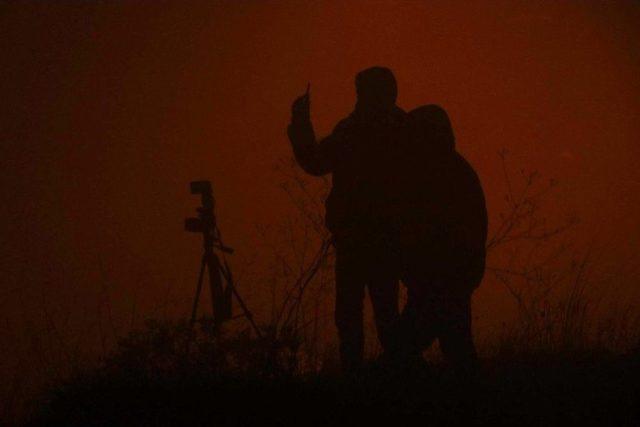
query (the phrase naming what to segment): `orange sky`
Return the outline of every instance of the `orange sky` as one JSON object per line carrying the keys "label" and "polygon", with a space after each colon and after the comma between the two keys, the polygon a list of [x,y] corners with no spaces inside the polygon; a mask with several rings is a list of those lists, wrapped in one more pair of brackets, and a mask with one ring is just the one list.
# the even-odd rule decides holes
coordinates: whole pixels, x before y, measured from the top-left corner
{"label": "orange sky", "polygon": [[[1,79],[0,132],[0,209],[3,331],[0,346],[23,341],[18,328],[44,329],[43,305],[63,324],[74,325],[99,310],[100,295],[108,288],[115,305],[113,316],[128,317],[135,299],[140,313],[152,313],[170,293],[175,310],[188,301],[193,291],[199,249],[197,237],[182,232],[182,218],[190,214],[198,201],[187,193],[187,183],[196,178],[211,178],[218,201],[220,223],[229,244],[237,248],[234,262],[241,265],[256,243],[256,224],[272,224],[293,211],[279,188],[274,164],[291,153],[285,133],[290,103],[311,81],[313,117],[320,135],[327,132],[354,106],[354,73],[373,64],[393,68],[399,84],[399,104],[407,110],[425,103],[439,103],[449,111],[461,151],[476,168],[486,189],[491,220],[494,225],[504,189],[496,151],[507,147],[516,168],[536,169],[563,183],[553,213],[575,212],[582,221],[577,231],[585,241],[595,239],[608,256],[607,263],[620,272],[621,286],[633,296],[640,239],[640,31],[640,6],[635,2],[413,1],[222,2],[186,6],[184,1],[160,6],[144,3],[55,5],[38,2],[28,5],[4,5],[0,18]],[[505,289],[480,289],[478,312],[489,314]],[[257,306],[260,289],[244,289]]]}

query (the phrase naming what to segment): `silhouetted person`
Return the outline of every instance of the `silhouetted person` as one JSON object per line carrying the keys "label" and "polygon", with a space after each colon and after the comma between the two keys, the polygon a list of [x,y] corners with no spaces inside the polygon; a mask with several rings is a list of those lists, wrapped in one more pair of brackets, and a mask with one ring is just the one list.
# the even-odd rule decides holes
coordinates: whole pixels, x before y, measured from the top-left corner
{"label": "silhouetted person", "polygon": [[310,117],[310,101],[308,92],[293,103],[292,118],[288,133],[297,161],[307,173],[317,176],[332,173],[332,189],[326,201],[326,225],[331,232],[336,250],[336,296],[335,319],[339,337],[341,362],[344,370],[352,371],[362,364],[364,345],[363,316],[364,293],[367,286],[372,302],[378,337],[384,350],[388,349],[390,344],[389,329],[398,317],[398,277],[399,259],[392,226],[395,202],[398,192],[393,166],[397,164],[400,155],[398,149],[407,138],[407,114],[396,105],[397,89],[395,78],[389,68],[373,67],[360,72],[356,77],[357,102],[354,111],[346,118],[340,121],[330,135],[317,143]]}
{"label": "silhouetted person", "polygon": [[455,138],[447,113],[438,105],[426,105],[410,112],[413,137],[406,165],[412,188],[407,189],[403,208],[405,215],[400,223],[404,266],[403,279],[408,288],[409,298],[401,317],[399,339],[415,356],[438,338],[445,358],[460,369],[475,366],[476,354],[471,331],[471,296],[482,280],[485,267],[485,247],[487,235],[487,214],[484,196],[478,176],[470,165],[455,149]]}

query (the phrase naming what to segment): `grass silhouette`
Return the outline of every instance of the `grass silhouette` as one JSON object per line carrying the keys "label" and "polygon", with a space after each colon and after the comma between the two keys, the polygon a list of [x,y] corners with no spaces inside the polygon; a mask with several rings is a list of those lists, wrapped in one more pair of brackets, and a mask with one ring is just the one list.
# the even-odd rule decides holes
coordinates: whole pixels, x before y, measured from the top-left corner
{"label": "grass silhouette", "polygon": [[563,424],[636,424],[640,383],[639,318],[632,306],[601,319],[589,290],[596,280],[592,273],[593,253],[580,254],[556,240],[574,221],[549,226],[541,216],[543,202],[556,182],[543,183],[535,173],[521,173],[521,182],[512,179],[501,153],[508,190],[505,207],[487,245],[491,258],[486,279],[503,286],[516,304],[518,317],[481,349],[480,369],[472,376],[459,374],[440,361],[394,368],[372,358],[360,373],[342,377],[326,341],[319,337],[329,321],[317,313],[331,306],[332,252],[319,205],[328,184],[312,185],[288,164],[283,164],[283,189],[290,197],[298,213],[273,230],[279,239],[271,241],[270,265],[253,280],[272,288],[271,316],[260,326],[264,336],[258,339],[248,330],[229,328],[216,333],[209,319],[200,318],[194,331],[183,321],[155,319],[121,337],[114,349],[106,349],[101,363],[78,369],[65,380],[58,379],[29,406],[27,426],[218,425],[334,425],[408,421],[450,425],[455,423],[548,425]]}
{"label": "grass silhouette", "polygon": [[[466,421],[483,424],[520,423],[540,425],[586,423],[631,423],[636,420],[640,374],[640,356],[636,353],[616,354],[603,350],[557,353],[502,354],[483,360],[475,375],[462,375],[441,364],[398,367],[372,362],[359,373],[344,377],[331,369],[310,373],[295,373],[290,360],[291,353],[286,343],[257,342],[248,335],[241,333],[222,338],[199,331],[195,340],[184,324],[150,322],[145,330],[134,333],[119,343],[118,349],[97,369],[77,375],[64,383],[55,385],[40,401],[40,410],[31,417],[28,425],[98,426],[163,425],[333,425],[387,421],[394,422],[414,418],[423,423],[449,424]],[[188,338],[195,341],[189,349],[184,348]]]}

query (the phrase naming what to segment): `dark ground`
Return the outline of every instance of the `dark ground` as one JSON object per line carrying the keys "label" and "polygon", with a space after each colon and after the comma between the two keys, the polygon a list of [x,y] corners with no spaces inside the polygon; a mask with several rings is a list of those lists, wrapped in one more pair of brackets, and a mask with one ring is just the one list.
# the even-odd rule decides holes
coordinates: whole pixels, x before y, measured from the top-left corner
{"label": "dark ground", "polygon": [[422,368],[392,375],[380,367],[371,366],[358,376],[343,378],[328,373],[307,377],[288,377],[270,378],[246,375],[201,374],[186,372],[149,376],[133,372],[107,373],[102,371],[84,375],[54,389],[39,404],[39,409],[28,425],[67,426],[192,425],[364,425],[371,423],[392,422],[395,426],[408,419],[424,425],[435,424],[458,425],[462,422],[476,424],[561,425],[638,425],[640,418],[638,411],[640,384],[640,359],[636,356],[606,356],[600,355],[566,358],[536,356],[518,360],[495,362],[485,361],[474,379],[460,377],[443,367]]}

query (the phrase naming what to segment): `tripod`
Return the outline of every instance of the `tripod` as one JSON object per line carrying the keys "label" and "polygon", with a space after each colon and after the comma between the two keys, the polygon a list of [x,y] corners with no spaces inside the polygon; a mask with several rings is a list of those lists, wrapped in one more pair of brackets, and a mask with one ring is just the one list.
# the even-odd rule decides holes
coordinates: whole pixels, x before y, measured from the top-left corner
{"label": "tripod", "polygon": [[[231,271],[223,253],[233,253],[233,249],[223,244],[214,213],[214,202],[210,181],[197,181],[191,183],[191,193],[202,195],[202,207],[197,208],[198,218],[186,218],[185,223],[185,231],[202,233],[203,239],[203,251],[197,285],[192,308],[190,322],[190,328],[192,329],[196,320],[198,306],[203,284],[205,270],[208,270],[214,329],[217,331],[221,324],[225,321],[232,319],[232,298],[235,297],[242,310],[243,314],[237,317],[246,316],[257,336],[261,338],[261,333],[253,318],[252,314],[235,288]],[[222,252],[222,263],[214,249]]]}

